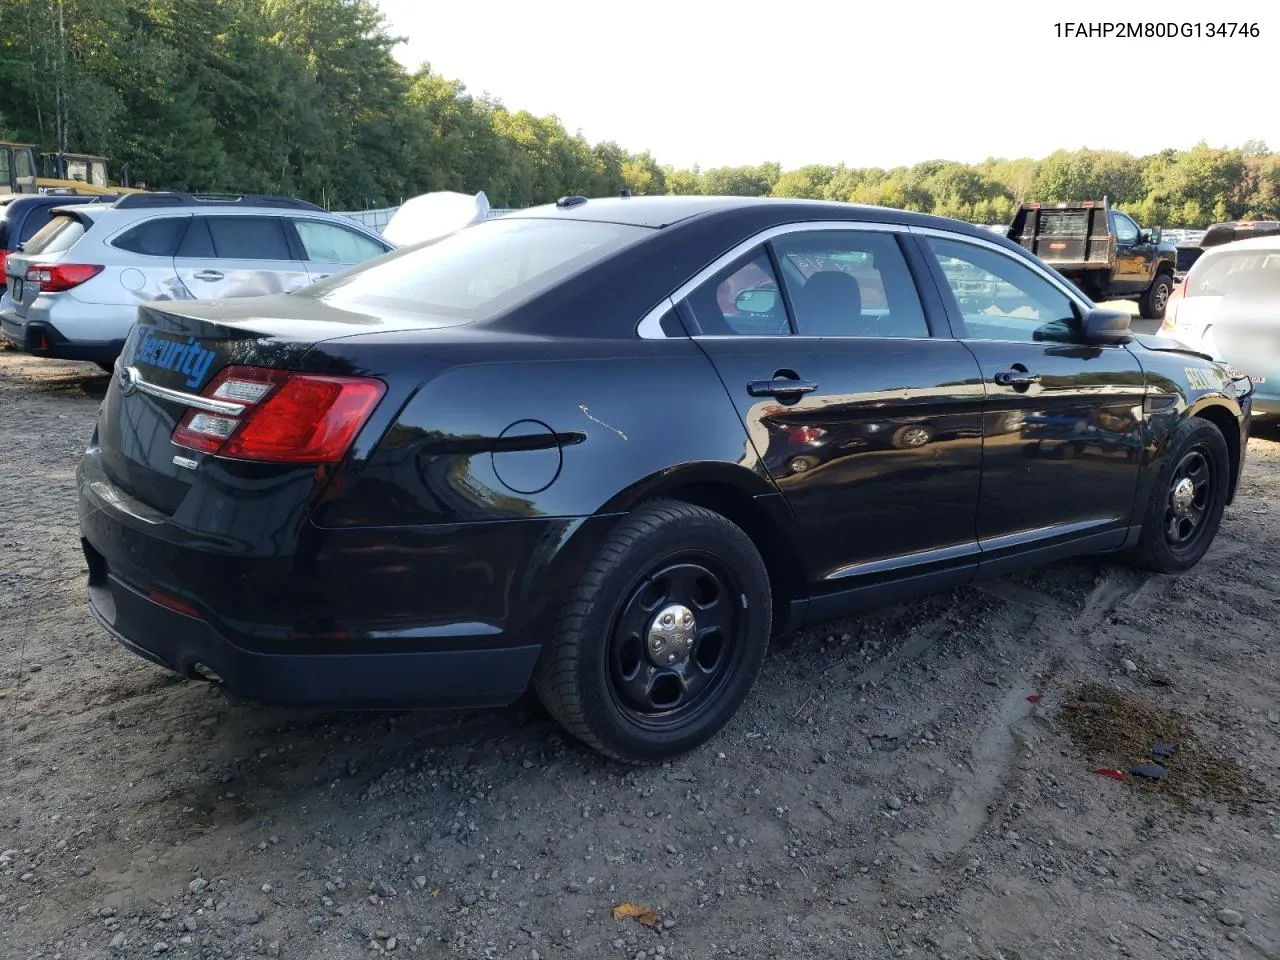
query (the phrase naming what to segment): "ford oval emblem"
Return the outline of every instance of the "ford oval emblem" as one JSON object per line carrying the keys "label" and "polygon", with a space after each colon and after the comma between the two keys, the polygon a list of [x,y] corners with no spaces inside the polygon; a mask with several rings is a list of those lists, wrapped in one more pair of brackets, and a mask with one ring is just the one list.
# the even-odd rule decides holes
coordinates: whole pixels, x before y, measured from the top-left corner
{"label": "ford oval emblem", "polygon": [[135,367],[129,366],[122,366],[117,369],[116,377],[119,390],[122,396],[128,396],[134,393],[141,378],[140,372]]}

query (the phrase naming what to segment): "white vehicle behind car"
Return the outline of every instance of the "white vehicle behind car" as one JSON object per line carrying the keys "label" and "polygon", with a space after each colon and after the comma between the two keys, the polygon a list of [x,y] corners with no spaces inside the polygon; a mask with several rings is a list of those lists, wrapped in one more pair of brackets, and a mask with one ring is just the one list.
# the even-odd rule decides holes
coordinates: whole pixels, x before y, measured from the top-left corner
{"label": "white vehicle behind car", "polygon": [[1269,419],[1280,416],[1280,235],[1242,240],[1207,249],[1194,263],[1170,300],[1161,332],[1225,363],[1233,374],[1249,376],[1254,388],[1253,419]]}
{"label": "white vehicle behind car", "polygon": [[130,194],[113,204],[87,204],[57,208],[51,221],[6,261],[8,289],[0,301],[0,332],[14,346],[33,355],[94,362],[110,370],[132,326],[140,304],[161,300],[221,299],[287,293],[395,249],[395,243],[344,217],[292,197],[252,196],[206,196],[170,193]]}

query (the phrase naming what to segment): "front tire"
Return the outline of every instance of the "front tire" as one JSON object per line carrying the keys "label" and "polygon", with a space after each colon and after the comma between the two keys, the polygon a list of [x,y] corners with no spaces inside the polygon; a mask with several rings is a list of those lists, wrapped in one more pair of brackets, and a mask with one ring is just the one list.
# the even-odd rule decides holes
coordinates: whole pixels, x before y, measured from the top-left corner
{"label": "front tire", "polygon": [[1216,426],[1204,418],[1191,418],[1178,427],[1171,439],[1168,453],[1154,484],[1143,519],[1142,535],[1137,545],[1127,556],[1135,565],[1157,572],[1175,574],[1187,571],[1198,563],[1214,541],[1225,508],[1231,465],[1225,438]]}
{"label": "front tire", "polygon": [[1163,320],[1166,312],[1168,302],[1173,289],[1172,277],[1166,273],[1160,273],[1155,279],[1152,284],[1142,295],[1139,299],[1139,313],[1142,318],[1152,320]]}
{"label": "front tire", "polygon": [[655,763],[689,752],[716,734],[740,708],[759,672],[768,648],[772,619],[770,582],[764,563],[749,536],[722,515],[691,504],[658,500],[642,505],[618,523],[566,603],[535,670],[534,687],[544,706],[565,730],[603,754],[628,763]]}

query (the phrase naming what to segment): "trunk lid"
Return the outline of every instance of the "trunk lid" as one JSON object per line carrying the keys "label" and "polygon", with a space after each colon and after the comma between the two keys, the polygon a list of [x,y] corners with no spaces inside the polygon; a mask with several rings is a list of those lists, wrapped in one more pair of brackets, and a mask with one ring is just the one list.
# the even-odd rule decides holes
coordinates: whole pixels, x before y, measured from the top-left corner
{"label": "trunk lid", "polygon": [[[142,306],[120,355],[99,416],[97,439],[101,466],[110,480],[133,498],[172,516],[200,476],[197,467],[206,455],[173,443],[174,430],[193,407],[191,397],[197,397],[229,365],[296,371],[303,369],[305,355],[319,342],[357,334],[446,326],[463,321],[444,318],[383,312],[377,316],[333,308],[311,298],[285,295],[222,301],[155,302]],[[244,461],[233,467],[247,478],[271,479],[299,469],[296,465]]]}

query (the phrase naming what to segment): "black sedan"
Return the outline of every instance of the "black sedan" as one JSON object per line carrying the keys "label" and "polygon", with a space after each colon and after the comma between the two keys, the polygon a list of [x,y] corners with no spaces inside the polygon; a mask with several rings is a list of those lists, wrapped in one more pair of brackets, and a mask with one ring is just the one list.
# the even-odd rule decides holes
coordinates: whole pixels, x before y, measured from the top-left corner
{"label": "black sedan", "polygon": [[[571,199],[472,225],[443,239],[400,250],[291,295],[231,301],[153,303],[139,311],[79,469],[80,519],[92,607],[103,624],[132,651],[189,677],[214,680],[251,699],[294,705],[390,708],[502,706],[533,686],[550,713],[585,743],[626,762],[656,761],[695,748],[731,719],[755,682],[771,638],[813,622],[1076,554],[1114,552],[1151,571],[1187,571],[1209,548],[1240,477],[1248,430],[1249,390],[1204,355],[1130,331],[1127,315],[1102,310],[1018,245],[960,222],[886,209],[781,200],[682,197]],[[963,309],[947,277],[978,275],[1010,292],[996,305]],[[1044,430],[1072,455],[1044,455]]]}

